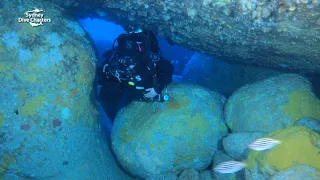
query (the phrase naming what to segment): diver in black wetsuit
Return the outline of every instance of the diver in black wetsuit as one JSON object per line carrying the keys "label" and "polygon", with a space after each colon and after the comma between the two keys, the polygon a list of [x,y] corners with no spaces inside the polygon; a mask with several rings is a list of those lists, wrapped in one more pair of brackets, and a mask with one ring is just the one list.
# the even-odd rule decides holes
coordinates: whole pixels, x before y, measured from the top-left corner
{"label": "diver in black wetsuit", "polygon": [[[172,76],[174,69],[172,64],[161,55],[157,38],[153,32],[149,31],[141,31],[141,32],[122,34],[114,41],[113,48],[104,55],[105,60],[101,67],[98,70],[98,83],[102,86],[100,90],[100,101],[103,108],[111,120],[113,121],[118,110],[133,100],[147,101],[154,100],[160,101],[167,100],[168,96],[162,94],[163,89],[170,83],[172,82]],[[115,47],[116,41],[118,45]]]}

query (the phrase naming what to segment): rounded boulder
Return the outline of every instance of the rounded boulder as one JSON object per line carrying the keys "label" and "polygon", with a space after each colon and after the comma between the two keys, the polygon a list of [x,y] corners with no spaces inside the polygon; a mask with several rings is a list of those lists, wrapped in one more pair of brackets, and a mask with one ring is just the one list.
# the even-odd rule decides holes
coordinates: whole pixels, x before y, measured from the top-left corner
{"label": "rounded boulder", "polygon": [[[95,75],[95,66],[96,60],[94,51],[81,26],[74,20],[67,18],[63,9],[47,1],[26,0],[22,1],[0,1],[0,13],[6,15],[0,17],[1,26],[0,31],[0,79],[1,83],[0,98],[0,179],[119,179],[131,179],[117,167],[116,163],[100,130],[98,122],[98,114],[94,104],[94,98],[92,94]],[[32,24],[18,18],[30,20],[32,16]],[[31,15],[26,18],[26,14]],[[38,23],[43,20],[42,24]]]}
{"label": "rounded boulder", "polygon": [[227,101],[225,109],[225,120],[232,132],[243,132],[250,131],[267,132],[272,132],[276,130],[282,129],[294,124],[295,122],[304,117],[308,117],[316,119],[320,119],[320,100],[316,97],[312,91],[312,85],[307,79],[302,76],[295,74],[285,74],[269,78],[259,82],[247,85],[237,90]]}
{"label": "rounded boulder", "polygon": [[149,176],[171,172],[180,172],[184,169],[204,169],[210,164],[212,156],[217,149],[217,145],[222,136],[226,135],[227,129],[223,120],[223,107],[226,99],[221,95],[215,92],[193,85],[173,84],[168,86],[167,92],[170,97],[168,101],[162,103],[160,102],[134,102],[119,112],[116,118],[112,132],[112,146],[117,157],[120,163],[127,171],[136,176],[144,178]]}
{"label": "rounded boulder", "polygon": [[227,137],[223,138],[223,147],[226,152],[232,157],[238,160],[242,160],[246,158],[248,153],[248,145],[252,143],[253,141],[266,135],[266,133],[258,132],[244,132],[242,133],[229,133]]}
{"label": "rounded boulder", "polygon": [[[248,167],[246,170],[247,179],[256,179],[257,176],[267,176],[274,175],[279,172],[288,170],[289,168],[293,168],[295,165],[300,164],[307,165],[313,168],[320,169],[320,158],[319,154],[320,150],[320,134],[317,133],[308,128],[304,127],[297,126],[293,126],[285,129],[279,130],[269,134],[264,137],[266,137],[278,140],[281,143],[267,151],[250,151],[247,162]],[[303,172],[297,172],[296,176],[304,177],[301,173],[305,173],[306,176],[310,171]]]}

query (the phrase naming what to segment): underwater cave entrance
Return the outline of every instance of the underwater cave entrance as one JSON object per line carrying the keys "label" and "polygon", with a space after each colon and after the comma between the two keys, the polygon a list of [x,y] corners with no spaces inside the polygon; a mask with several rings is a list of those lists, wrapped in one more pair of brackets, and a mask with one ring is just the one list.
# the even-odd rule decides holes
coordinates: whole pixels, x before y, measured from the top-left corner
{"label": "underwater cave entrance", "polygon": [[[172,63],[175,69],[173,79],[173,81],[191,83],[206,87],[212,90],[219,92],[227,97],[238,88],[246,84],[249,84],[269,77],[278,75],[282,73],[295,73],[286,71],[286,69],[282,69],[278,70],[270,68],[259,67],[248,65],[239,65],[232,63],[228,63],[218,59],[211,57],[174,45],[170,45],[164,37],[157,36],[162,54],[167,59]],[[126,32],[123,27],[112,22],[101,19],[87,18],[77,20],[80,21],[79,22],[91,38],[95,49],[98,61],[98,67],[102,62],[104,53],[112,48],[113,41],[121,34]],[[320,76],[304,75],[303,76],[309,79],[313,86],[315,94],[320,98]],[[100,107],[101,120],[102,126],[110,132],[112,127],[111,122]],[[255,78],[257,73],[260,74],[259,78]],[[188,71],[188,76],[184,75],[185,71]],[[263,75],[268,73],[268,77]],[[207,63],[202,62],[206,59]]]}
{"label": "underwater cave entrance", "polygon": [[[102,55],[108,50],[112,49],[112,45],[115,39],[121,34],[126,32],[122,26],[106,20],[101,19],[89,18],[78,19],[78,21],[90,37],[94,47],[98,61],[96,66],[100,66],[104,60]],[[175,69],[174,73],[174,77],[177,76],[181,76],[184,69],[186,65],[195,52],[175,45],[170,45],[166,39],[162,37],[157,36],[162,55],[168,60],[172,63]],[[100,105],[99,110],[100,114],[101,124],[104,128],[108,135],[111,131],[112,125],[111,121],[103,110],[103,109]],[[119,107],[107,107],[115,110],[110,110],[115,113]],[[115,116],[112,113],[111,116]]]}
{"label": "underwater cave entrance", "polygon": [[[194,78],[193,84],[194,83],[220,93],[228,97],[227,92],[233,92],[244,85],[259,81],[266,78],[284,73],[289,73],[284,70],[277,70],[268,68],[251,66],[249,65],[227,63],[218,59],[204,55],[176,46],[170,46],[164,38],[158,36],[159,43],[164,57],[166,58],[174,65],[175,69],[174,75],[178,76],[182,76],[184,70],[190,68],[190,73],[191,75],[186,78]],[[112,48],[112,43],[117,36],[125,32],[122,27],[113,23],[99,19],[94,19],[89,18],[85,19],[80,19],[79,22],[88,33],[90,35],[96,51],[98,62],[98,67],[102,62],[104,53]],[[101,106],[99,109],[102,127],[109,133],[111,132],[112,125],[110,120]],[[302,75],[309,79],[313,85],[315,92],[319,99],[320,91],[320,76],[316,76]],[[203,59],[211,63],[205,63],[201,64]],[[260,74],[258,79],[254,77],[257,73]],[[208,77],[204,71],[210,71]],[[124,172],[128,172],[119,165],[118,165]],[[110,149],[116,159],[117,159],[111,148]],[[262,75],[268,73],[268,77]],[[213,86],[213,82],[218,85]],[[205,68],[206,66],[210,66],[210,68]],[[110,147],[111,146],[110,141],[108,141]],[[209,166],[209,170],[213,167]],[[188,68],[185,68],[187,63]],[[221,144],[219,149],[222,149]],[[202,85],[200,81],[204,82]],[[185,80],[181,82],[187,82]],[[195,78],[194,76],[199,76]]]}

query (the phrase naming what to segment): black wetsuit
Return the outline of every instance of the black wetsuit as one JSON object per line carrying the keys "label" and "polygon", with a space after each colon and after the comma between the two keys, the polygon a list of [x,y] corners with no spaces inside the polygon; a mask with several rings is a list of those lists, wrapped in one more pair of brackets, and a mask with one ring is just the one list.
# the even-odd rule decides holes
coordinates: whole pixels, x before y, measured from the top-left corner
{"label": "black wetsuit", "polygon": [[[145,89],[154,88],[159,95],[165,87],[167,85],[172,82],[172,76],[174,69],[172,64],[167,60],[162,57],[160,61],[155,62],[155,68],[153,72],[150,71],[145,64],[140,64],[135,67],[134,68],[137,73],[135,74],[141,76],[141,81],[135,83],[135,85],[133,86],[128,85],[128,81],[123,81],[119,82],[116,78],[112,79],[107,79],[102,71],[102,67],[98,69],[99,77],[99,82],[102,86],[100,92],[100,101],[105,111],[111,120],[113,121],[118,110],[129,103],[133,100],[137,100],[141,99],[145,93],[148,93],[144,90],[136,89],[137,86],[142,87]],[[112,53],[112,50],[106,53],[106,58],[107,60]],[[156,74],[156,81],[154,81],[153,74]]]}

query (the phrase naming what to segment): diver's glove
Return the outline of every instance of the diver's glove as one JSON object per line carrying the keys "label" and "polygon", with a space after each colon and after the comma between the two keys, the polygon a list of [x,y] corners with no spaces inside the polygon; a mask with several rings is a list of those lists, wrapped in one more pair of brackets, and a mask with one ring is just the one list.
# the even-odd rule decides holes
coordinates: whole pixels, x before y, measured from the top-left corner
{"label": "diver's glove", "polygon": [[149,98],[153,98],[158,95],[159,95],[154,88],[149,88],[145,90],[145,91],[149,92],[145,94],[144,97]]}
{"label": "diver's glove", "polygon": [[161,94],[156,95],[155,97],[151,98],[147,98],[143,96],[143,97],[139,99],[142,101],[147,101],[145,102],[152,101],[164,102],[165,100]]}

